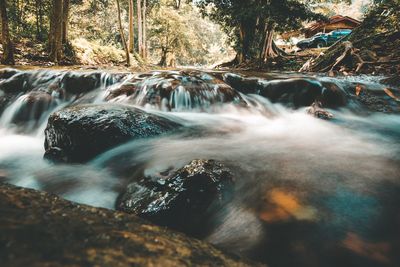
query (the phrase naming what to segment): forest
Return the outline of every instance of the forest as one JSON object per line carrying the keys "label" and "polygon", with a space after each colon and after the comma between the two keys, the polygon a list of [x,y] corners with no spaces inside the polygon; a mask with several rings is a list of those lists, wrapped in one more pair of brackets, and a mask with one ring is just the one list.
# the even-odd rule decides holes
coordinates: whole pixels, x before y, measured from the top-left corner
{"label": "forest", "polygon": [[0,0],[0,267],[173,266],[366,267],[400,267],[400,45],[400,0]]}
{"label": "forest", "polygon": [[123,65],[141,67],[155,65],[166,67],[197,65],[202,66],[214,66],[231,61],[232,65],[238,65],[251,61],[252,65],[256,64],[266,68],[274,68],[270,61],[281,63],[275,68],[299,70],[298,64],[292,64],[297,61],[304,63],[299,55],[288,55],[274,43],[274,39],[280,34],[292,31],[301,31],[307,22],[325,20],[334,13],[331,9],[342,10],[351,9],[350,15],[366,14],[372,8],[382,1],[326,1],[322,0],[306,1],[251,1],[251,6],[245,1],[209,1],[205,0],[187,1],[158,0],[134,1],[93,0],[93,1],[67,0],[53,1],[47,0],[2,1],[2,64],[45,65]]}

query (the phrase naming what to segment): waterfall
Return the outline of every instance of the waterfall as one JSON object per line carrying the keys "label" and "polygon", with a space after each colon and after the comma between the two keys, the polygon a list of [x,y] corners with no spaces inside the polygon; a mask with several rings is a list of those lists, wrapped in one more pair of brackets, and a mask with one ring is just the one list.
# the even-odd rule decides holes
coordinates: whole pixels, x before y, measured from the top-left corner
{"label": "waterfall", "polygon": [[[206,240],[225,249],[279,266],[284,266],[289,257],[303,266],[309,252],[323,265],[334,258],[346,259],[335,253],[351,242],[347,237],[353,233],[368,238],[381,235],[387,239],[373,241],[389,244],[395,250],[397,241],[385,234],[386,227],[394,227],[398,212],[398,197],[400,193],[400,141],[399,90],[380,83],[380,76],[337,77],[309,76],[294,73],[274,74],[264,78],[253,78],[242,75],[195,71],[160,71],[144,73],[122,73],[33,70],[29,71],[17,71],[7,79],[0,79],[0,181],[51,192],[76,202],[113,209],[120,190],[130,182],[149,176],[159,176],[169,170],[181,168],[193,159],[212,159],[222,162],[232,170],[235,178],[235,197],[224,208],[213,213],[213,226]],[[175,122],[181,126],[167,135],[131,140],[113,147],[99,154],[86,164],[55,164],[43,158],[45,137],[44,133],[50,115],[57,110],[62,118],[64,109],[93,104],[107,106],[118,105],[137,109],[146,114]],[[312,105],[333,115],[331,120],[323,120],[307,113],[307,109]],[[89,135],[88,140],[96,139],[96,135]],[[376,243],[364,243],[368,248]]]}

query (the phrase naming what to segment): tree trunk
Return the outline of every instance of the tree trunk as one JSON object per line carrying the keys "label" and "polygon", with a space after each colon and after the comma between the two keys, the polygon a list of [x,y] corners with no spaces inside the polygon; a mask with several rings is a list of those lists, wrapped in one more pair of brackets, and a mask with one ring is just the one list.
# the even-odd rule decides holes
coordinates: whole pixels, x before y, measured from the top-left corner
{"label": "tree trunk", "polygon": [[181,4],[181,0],[175,0],[175,9],[180,9]]}
{"label": "tree trunk", "polygon": [[138,29],[138,48],[139,54],[142,58],[143,56],[142,52],[143,50],[143,32],[142,15],[141,0],[137,0],[137,15],[138,23],[137,21]]}
{"label": "tree trunk", "polygon": [[276,50],[277,47],[274,45],[274,41],[273,39],[275,31],[275,27],[276,27],[275,23],[267,23],[265,27],[263,46],[261,54],[261,60],[265,62],[267,62],[269,58],[275,58],[280,55],[279,54]]}
{"label": "tree trunk", "polygon": [[168,49],[166,48],[162,48],[161,59],[160,58],[159,66],[164,67],[168,66],[167,65],[167,61]]}
{"label": "tree trunk", "polygon": [[36,39],[40,41],[42,40],[41,30],[40,11],[40,7],[41,5],[40,0],[35,0],[35,11],[36,29]]}
{"label": "tree trunk", "polygon": [[274,41],[274,36],[276,25],[275,23],[267,23],[265,26],[265,30],[263,39],[263,43],[262,48],[260,54],[260,60],[265,63],[270,59],[288,55],[284,52],[284,51],[279,48]]}
{"label": "tree trunk", "polygon": [[1,59],[1,64],[13,65],[15,64],[13,46],[13,44],[11,40],[9,29],[7,11],[7,5],[6,0],[0,0],[0,6],[1,28],[1,32],[3,51],[3,55]]}
{"label": "tree trunk", "polygon": [[129,52],[133,53],[134,51],[134,0],[129,0],[129,42],[128,49],[129,47]]}
{"label": "tree trunk", "polygon": [[36,5],[37,27],[37,36],[36,36],[39,41],[43,41],[44,40],[43,31],[43,4],[42,0],[35,0]]}
{"label": "tree trunk", "polygon": [[143,49],[142,54],[143,59],[146,60],[147,58],[147,40],[146,19],[147,5],[147,1],[145,0],[143,0],[143,6],[142,11],[143,9],[142,24],[143,22],[142,31],[143,34],[142,39],[142,45]]}
{"label": "tree trunk", "polygon": [[238,54],[238,59],[239,63],[243,63],[246,60],[247,56],[248,48],[246,38],[247,40],[247,35],[246,30],[243,23],[241,23],[240,26],[240,44],[241,48],[239,53]]}
{"label": "tree trunk", "polygon": [[68,34],[69,16],[69,10],[70,0],[64,0],[63,5],[63,14],[62,31],[62,44],[66,44],[68,41]]}
{"label": "tree trunk", "polygon": [[122,42],[126,55],[126,62],[127,66],[130,66],[130,56],[129,51],[125,37],[123,30],[121,18],[121,13],[119,0],[116,0],[117,6],[118,16],[118,20],[119,28],[121,36]]}
{"label": "tree trunk", "polygon": [[50,35],[49,39],[50,43],[50,53],[49,57],[51,61],[58,63],[61,61],[62,55],[62,37],[63,15],[63,1],[61,0],[53,0],[53,4],[52,8],[50,24]]}

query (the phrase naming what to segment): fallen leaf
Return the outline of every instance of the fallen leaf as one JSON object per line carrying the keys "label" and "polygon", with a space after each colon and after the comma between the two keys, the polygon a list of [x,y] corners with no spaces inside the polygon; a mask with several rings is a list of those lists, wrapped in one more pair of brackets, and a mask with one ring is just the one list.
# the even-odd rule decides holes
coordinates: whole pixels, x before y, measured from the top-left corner
{"label": "fallen leaf", "polygon": [[396,100],[396,101],[400,101],[400,99],[393,94],[387,87],[386,89],[385,87],[384,92],[392,98]]}
{"label": "fallen leaf", "polygon": [[361,85],[357,85],[356,88],[356,96],[359,96],[362,89]]}

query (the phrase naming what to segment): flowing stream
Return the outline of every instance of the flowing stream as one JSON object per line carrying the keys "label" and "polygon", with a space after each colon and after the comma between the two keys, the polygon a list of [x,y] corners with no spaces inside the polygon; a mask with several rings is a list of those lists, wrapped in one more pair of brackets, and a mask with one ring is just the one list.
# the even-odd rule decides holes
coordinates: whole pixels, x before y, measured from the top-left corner
{"label": "flowing stream", "polygon": [[[181,167],[194,159],[213,159],[222,162],[233,171],[235,178],[235,195],[232,201],[214,215],[215,225],[205,239],[226,250],[264,262],[271,266],[400,266],[400,155],[400,116],[395,113],[373,112],[352,101],[340,108],[326,109],[333,116],[333,120],[322,120],[307,114],[306,107],[294,107],[251,93],[238,93],[245,105],[229,101],[220,101],[219,91],[200,87],[194,89],[181,86],[172,93],[170,99],[148,100],[149,91],[162,82],[172,83],[176,72],[160,75],[92,73],[73,73],[66,71],[19,71],[13,76],[0,78],[0,97],[4,96],[11,85],[24,88],[5,105],[0,118],[0,179],[16,185],[52,192],[73,201],[113,209],[121,187],[126,183],[124,174],[134,166],[148,174],[160,172],[171,167]],[[178,131],[169,135],[129,142],[107,151],[85,164],[54,164],[44,159],[44,131],[50,113],[78,103],[120,103],[132,105],[179,122],[192,131]],[[383,93],[386,86],[379,83],[379,77],[363,76],[347,78],[311,77],[312,81],[332,83],[350,95],[349,88],[355,85]],[[264,83],[296,77],[308,77],[300,74],[272,74],[257,83]],[[69,93],[66,87],[78,88],[81,83],[73,84],[73,77],[86,76],[85,85],[92,89]],[[127,89],[139,80],[141,85],[138,93],[113,95],[115,91]],[[41,93],[53,87],[50,101],[30,101],[33,92],[41,99],[46,99]],[[196,75],[209,86],[215,81],[209,72]],[[29,76],[19,83],[18,75]],[[351,97],[356,99],[358,94],[353,92]],[[14,76],[14,84],[8,85]],[[192,98],[194,93],[201,96]]]}

